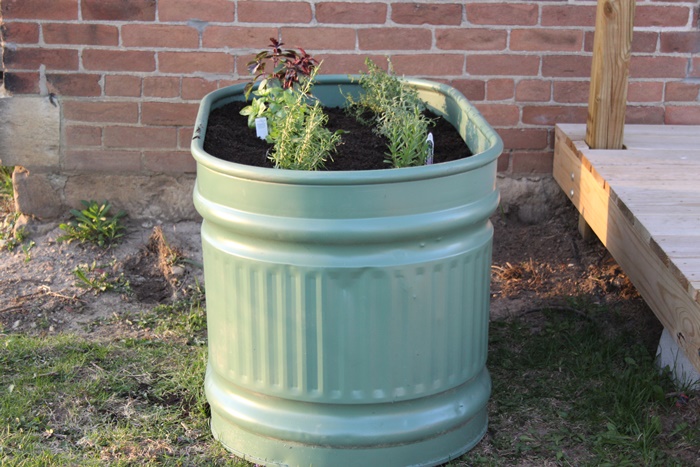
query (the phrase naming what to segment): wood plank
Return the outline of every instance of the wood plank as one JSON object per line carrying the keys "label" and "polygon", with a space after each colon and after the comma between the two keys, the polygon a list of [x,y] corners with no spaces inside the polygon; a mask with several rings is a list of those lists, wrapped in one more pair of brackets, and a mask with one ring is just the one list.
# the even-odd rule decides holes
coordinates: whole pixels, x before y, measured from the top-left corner
{"label": "wood plank", "polygon": [[[700,370],[700,263],[697,252],[700,245],[696,238],[700,228],[694,199],[685,204],[677,196],[699,184],[681,182],[681,188],[671,180],[663,181],[650,189],[644,181],[625,180],[613,183],[601,177],[595,165],[595,157],[582,141],[572,141],[564,131],[563,126],[557,126],[555,138],[554,177],[590,226],[629,277],[642,296],[694,365]],[[669,211],[676,210],[676,215],[667,216],[657,210],[648,216],[636,208],[635,202],[672,207]],[[677,247],[667,246],[674,239],[678,240]],[[580,134],[580,128],[572,127],[573,131]],[[680,216],[685,220],[677,221]]]}
{"label": "wood plank", "polygon": [[623,147],[624,124],[626,108],[627,88],[635,6],[635,0],[598,0],[596,14],[596,22],[594,38],[586,137],[585,142],[592,148],[618,149]]}
{"label": "wood plank", "polygon": [[[629,124],[625,126],[625,134],[627,138],[634,138],[638,136],[654,135],[667,136],[678,136],[699,137],[699,127],[692,125],[659,125],[637,124]],[[556,127],[560,128],[565,135],[572,141],[584,141],[586,132],[586,124],[576,123],[557,123]]]}
{"label": "wood plank", "polygon": [[663,251],[670,257],[675,257],[679,258],[684,257],[700,257],[700,236],[696,235],[662,235],[654,237],[654,240]]}

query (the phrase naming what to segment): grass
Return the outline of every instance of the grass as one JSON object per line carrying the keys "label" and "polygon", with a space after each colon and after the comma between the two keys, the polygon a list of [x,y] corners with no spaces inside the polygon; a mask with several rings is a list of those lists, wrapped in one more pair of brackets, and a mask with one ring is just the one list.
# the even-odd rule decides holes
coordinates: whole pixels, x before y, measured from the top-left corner
{"label": "grass", "polygon": [[[62,465],[220,465],[239,466],[250,465],[233,457],[211,438],[208,426],[208,407],[202,390],[206,361],[206,344],[202,288],[196,285],[183,300],[168,306],[158,306],[142,316],[123,316],[110,324],[149,330],[148,337],[95,341],[70,335],[36,336],[0,333],[0,465],[27,466]],[[490,427],[486,440],[450,466],[553,465],[665,465],[693,465],[684,461],[700,453],[700,440],[695,419],[684,422],[675,398],[666,396],[674,391],[667,377],[658,374],[653,364],[653,354],[612,310],[589,305],[583,313],[540,310],[513,320],[491,323],[489,365],[494,384],[490,407]]]}
{"label": "grass", "polygon": [[214,465],[230,466],[247,465],[229,454],[211,438],[208,426],[208,406],[203,395],[203,381],[206,365],[206,346],[202,345],[204,330],[204,310],[196,304],[201,297],[192,296],[169,307],[162,306],[152,312],[152,320],[159,319],[160,334],[152,334],[147,338],[126,338],[107,341],[95,341],[70,335],[36,336],[0,334],[0,366],[4,369],[0,376],[0,465],[25,466],[66,465],[173,465],[177,466]]}
{"label": "grass", "polygon": [[541,310],[519,319],[491,323],[488,365],[494,382],[490,408],[490,424],[488,438],[454,465],[532,465],[649,466],[692,465],[700,454],[700,434],[695,416],[683,405],[676,406],[677,394],[667,375],[660,374],[654,364],[654,350],[644,346],[633,330],[625,327],[626,318],[609,309],[588,305],[582,314],[573,309],[553,311]]}

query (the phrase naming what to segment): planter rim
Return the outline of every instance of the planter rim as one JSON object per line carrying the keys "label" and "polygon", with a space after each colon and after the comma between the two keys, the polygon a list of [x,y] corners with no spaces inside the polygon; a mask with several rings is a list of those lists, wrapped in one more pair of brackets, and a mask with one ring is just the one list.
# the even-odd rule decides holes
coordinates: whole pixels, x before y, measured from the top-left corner
{"label": "planter rim", "polygon": [[[203,148],[208,117],[215,104],[244,92],[245,83],[228,86],[209,93],[201,101],[196,119],[194,134],[191,145],[191,152],[197,163],[217,172],[235,177],[268,182],[311,185],[328,185],[394,183],[416,180],[442,177],[473,170],[493,162],[503,151],[503,143],[500,137],[490,126],[481,115],[458,90],[448,85],[428,80],[415,78],[401,78],[417,89],[436,92],[448,96],[477,124],[492,144],[487,150],[458,160],[430,165],[395,169],[395,168],[349,171],[304,171],[251,166],[223,160],[209,154]],[[348,85],[358,80],[360,75],[320,75],[315,82],[320,85]]]}

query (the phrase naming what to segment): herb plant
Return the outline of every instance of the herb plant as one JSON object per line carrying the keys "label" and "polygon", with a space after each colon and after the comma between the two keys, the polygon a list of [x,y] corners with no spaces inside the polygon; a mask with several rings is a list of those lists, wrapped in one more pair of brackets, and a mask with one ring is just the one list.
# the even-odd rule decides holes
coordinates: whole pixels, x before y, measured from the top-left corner
{"label": "herb plant", "polygon": [[[254,61],[249,64],[255,76],[254,81],[262,77],[258,89],[252,92],[255,97],[249,105],[242,109],[241,114],[248,117],[248,127],[254,127],[257,118],[267,119],[268,133],[265,139],[274,146],[268,156],[278,168],[300,170],[316,170],[322,167],[341,140],[342,131],[332,132],[326,128],[328,117],[324,113],[320,102],[309,93],[320,64],[301,48],[297,51],[280,49],[283,44],[271,38],[272,52],[266,51],[259,53]],[[274,71],[265,74],[265,66],[268,60],[272,61]],[[250,93],[254,83],[249,83],[246,87],[246,98]]]}
{"label": "herb plant", "polygon": [[358,100],[348,97],[349,104],[348,111],[363,123],[375,125],[375,132],[387,138],[388,142],[387,162],[397,168],[411,166],[424,165],[429,152],[428,129],[433,122],[424,115],[425,105],[419,98],[416,90],[407,86],[392,73],[391,61],[388,62],[388,73],[369,59],[366,59],[367,72],[358,79],[363,91]]}
{"label": "herb plant", "polygon": [[111,206],[106,200],[101,204],[95,201],[88,201],[82,200],[81,203],[86,207],[81,211],[74,209],[70,211],[75,218],[68,223],[63,223],[58,226],[67,233],[57,238],[58,241],[64,241],[68,243],[74,240],[84,243],[91,243],[104,248],[111,246],[117,240],[124,235],[125,226],[120,221],[127,214],[123,211],[119,211],[115,216],[108,216]]}

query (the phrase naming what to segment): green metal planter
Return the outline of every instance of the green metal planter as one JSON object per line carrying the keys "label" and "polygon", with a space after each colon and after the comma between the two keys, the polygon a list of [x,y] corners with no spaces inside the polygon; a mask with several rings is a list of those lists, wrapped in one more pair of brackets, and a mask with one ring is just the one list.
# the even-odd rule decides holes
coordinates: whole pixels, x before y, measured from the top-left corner
{"label": "green metal planter", "polygon": [[[197,162],[196,207],[203,218],[202,235],[207,301],[209,360],[205,384],[212,415],[212,432],[229,450],[250,461],[267,465],[312,466],[383,466],[438,465],[471,449],[485,434],[491,382],[486,369],[492,229],[489,218],[497,206],[496,161],[502,150],[501,139],[463,96],[450,86],[421,80],[408,80],[431,109],[446,118],[458,129],[475,156],[425,167],[349,172],[305,172],[251,167],[219,160],[202,150],[209,111],[243,97],[243,84],[218,90],[203,98],[196,125],[201,137],[193,140],[192,153]],[[347,76],[320,76],[313,92],[328,106],[342,105],[345,95],[359,91]]]}

